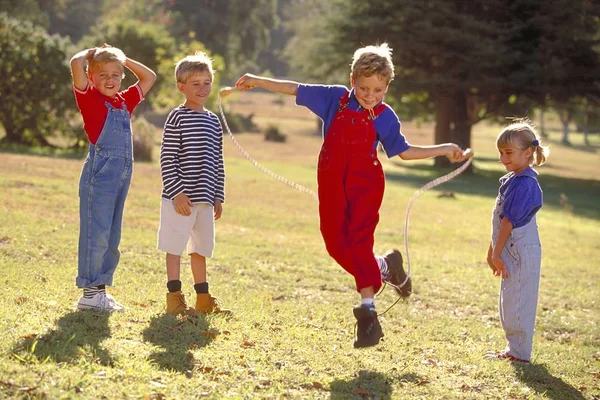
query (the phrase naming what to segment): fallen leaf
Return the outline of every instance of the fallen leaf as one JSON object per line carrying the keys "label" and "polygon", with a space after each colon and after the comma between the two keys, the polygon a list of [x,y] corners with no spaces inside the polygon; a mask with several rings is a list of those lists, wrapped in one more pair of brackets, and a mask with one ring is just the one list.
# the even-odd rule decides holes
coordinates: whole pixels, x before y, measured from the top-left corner
{"label": "fallen leaf", "polygon": [[312,384],[314,388],[320,389],[324,389],[324,385],[321,383],[317,381],[313,381]]}
{"label": "fallen leaf", "polygon": [[15,302],[20,305],[23,304],[29,300],[29,298],[27,297],[21,296],[16,298]]}
{"label": "fallen leaf", "polygon": [[31,333],[22,337],[24,339],[34,339],[39,335],[36,333]]}
{"label": "fallen leaf", "polygon": [[468,386],[470,385],[464,384],[463,384],[460,389],[463,392],[467,392],[472,391],[472,387]]}
{"label": "fallen leaf", "polygon": [[217,335],[215,333],[206,331],[202,331],[201,333],[200,331],[200,335],[205,337],[209,337],[213,339],[215,339]]}
{"label": "fallen leaf", "polygon": [[245,347],[254,347],[255,345],[255,343],[251,341],[247,340],[244,340],[242,344]]}

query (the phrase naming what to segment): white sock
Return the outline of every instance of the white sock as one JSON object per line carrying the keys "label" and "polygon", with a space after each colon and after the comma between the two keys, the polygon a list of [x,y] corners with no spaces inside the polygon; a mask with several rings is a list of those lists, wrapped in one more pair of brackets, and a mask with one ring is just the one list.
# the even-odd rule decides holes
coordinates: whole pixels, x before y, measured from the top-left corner
{"label": "white sock", "polygon": [[361,301],[361,306],[369,307],[369,308],[374,310],[375,308],[375,299],[373,298],[362,298]]}

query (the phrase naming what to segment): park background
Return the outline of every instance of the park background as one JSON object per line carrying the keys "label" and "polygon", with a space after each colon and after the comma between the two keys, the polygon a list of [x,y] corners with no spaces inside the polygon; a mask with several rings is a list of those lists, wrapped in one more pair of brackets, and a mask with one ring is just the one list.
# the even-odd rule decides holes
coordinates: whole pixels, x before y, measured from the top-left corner
{"label": "park background", "polygon": [[[0,0],[0,281],[4,286],[0,304],[0,398],[291,398],[374,399],[437,398],[600,399],[600,256],[600,156],[600,10],[597,2],[586,0],[385,1],[327,0]],[[394,50],[396,76],[386,97],[403,122],[403,132],[412,144],[452,142],[475,149],[476,157],[469,172],[418,199],[411,214],[410,244],[415,293],[381,317],[386,339],[375,348],[353,350],[354,321],[350,309],[357,301],[352,281],[327,255],[318,231],[317,204],[313,199],[259,172],[225,136],[226,198],[223,217],[217,224],[217,248],[208,268],[212,291],[234,310],[234,317],[178,318],[165,315],[164,255],[155,249],[161,187],[158,157],[163,120],[170,109],[183,101],[172,80],[174,62],[200,49],[212,56],[218,71],[209,107],[217,112],[217,88],[232,84],[245,71],[301,81],[348,85],[350,56],[359,46],[387,41]],[[74,287],[78,228],[77,184],[87,144],[72,92],[68,61],[78,50],[107,42],[156,71],[160,79],[134,114],[135,172],[125,212],[121,262],[111,292],[130,309],[114,315],[75,311],[79,291]],[[509,116],[531,118],[552,150],[548,163],[538,169],[546,201],[538,219],[544,251],[533,365],[485,361],[484,352],[503,348],[504,340],[497,313],[498,282],[484,262],[489,240],[491,212],[502,170],[493,141]],[[321,141],[318,120],[288,97],[255,91],[233,94],[224,101],[226,118],[239,143],[264,166],[315,191],[315,163]],[[380,253],[403,244],[405,209],[412,194],[428,181],[450,171],[444,159],[410,162],[383,160],[388,182],[374,249]],[[391,289],[379,296],[380,312],[397,300]],[[192,281],[183,263],[184,292],[192,296]],[[135,82],[128,72],[123,86]]]}

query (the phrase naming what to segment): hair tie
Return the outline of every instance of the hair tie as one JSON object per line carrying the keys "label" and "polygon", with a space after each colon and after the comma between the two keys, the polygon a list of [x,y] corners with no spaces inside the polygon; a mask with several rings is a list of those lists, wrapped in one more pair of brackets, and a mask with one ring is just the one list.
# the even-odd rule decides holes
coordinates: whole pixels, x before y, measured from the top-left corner
{"label": "hair tie", "polygon": [[533,139],[532,145],[537,147],[538,145],[539,147],[539,142],[536,138],[534,141]]}

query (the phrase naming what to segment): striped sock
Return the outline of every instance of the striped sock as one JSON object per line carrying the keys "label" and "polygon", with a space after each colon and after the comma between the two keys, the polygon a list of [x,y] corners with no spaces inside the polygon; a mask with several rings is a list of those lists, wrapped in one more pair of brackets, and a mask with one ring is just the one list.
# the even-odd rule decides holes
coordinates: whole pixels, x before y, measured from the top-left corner
{"label": "striped sock", "polygon": [[389,279],[390,275],[389,269],[384,257],[380,256],[376,256],[375,258],[376,258],[381,274],[383,280],[385,280]]}
{"label": "striped sock", "polygon": [[101,286],[96,286],[83,288],[83,297],[87,299],[93,298],[96,294],[101,293],[106,293],[105,289],[105,285],[99,285]]}

